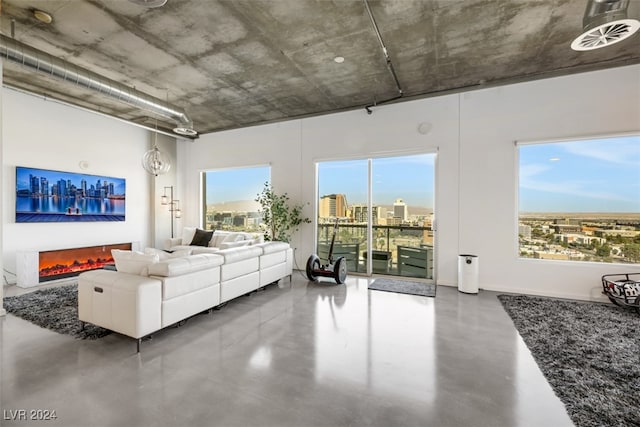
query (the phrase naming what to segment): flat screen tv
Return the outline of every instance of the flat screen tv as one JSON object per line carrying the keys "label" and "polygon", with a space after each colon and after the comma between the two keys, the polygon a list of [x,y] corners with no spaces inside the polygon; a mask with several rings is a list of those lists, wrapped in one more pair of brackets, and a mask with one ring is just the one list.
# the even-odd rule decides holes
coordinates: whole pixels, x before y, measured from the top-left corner
{"label": "flat screen tv", "polygon": [[125,221],[125,202],[126,186],[125,179],[111,177],[16,166],[16,222],[20,223],[39,222],[76,222],[99,221]]}

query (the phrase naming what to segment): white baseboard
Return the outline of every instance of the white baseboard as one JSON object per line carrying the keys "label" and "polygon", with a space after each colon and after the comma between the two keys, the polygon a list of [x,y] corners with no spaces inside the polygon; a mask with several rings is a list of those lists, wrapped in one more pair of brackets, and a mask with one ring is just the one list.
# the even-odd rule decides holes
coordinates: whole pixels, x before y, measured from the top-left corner
{"label": "white baseboard", "polygon": [[[586,295],[582,293],[561,292],[544,292],[534,289],[523,289],[521,288],[517,289],[499,286],[480,286],[479,289],[489,291],[498,292],[549,297],[556,298],[578,300],[596,302],[609,302],[608,298],[602,294],[600,286],[592,288],[590,294]],[[447,282],[437,282],[438,286],[442,286],[457,287],[457,283]]]}
{"label": "white baseboard", "polygon": [[609,301],[607,297],[601,293],[601,288],[598,288],[596,293],[593,288],[589,295],[582,293],[560,292],[544,292],[534,289],[518,289],[496,286],[484,287],[480,289],[491,291],[538,296],[566,299],[578,300],[596,302],[607,302]]}

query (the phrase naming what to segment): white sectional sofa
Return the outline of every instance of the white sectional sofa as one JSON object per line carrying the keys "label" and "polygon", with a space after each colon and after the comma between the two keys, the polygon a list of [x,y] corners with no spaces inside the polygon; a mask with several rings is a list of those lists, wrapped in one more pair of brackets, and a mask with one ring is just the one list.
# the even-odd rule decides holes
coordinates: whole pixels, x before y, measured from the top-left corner
{"label": "white sectional sofa", "polygon": [[171,238],[166,240],[163,249],[169,251],[192,250],[194,254],[201,253],[214,253],[220,250],[255,245],[264,242],[263,234],[258,234],[242,232],[235,232],[220,230],[215,230],[212,235],[206,246],[198,246],[192,244],[196,231],[201,232],[205,230],[200,230],[195,227],[183,227],[182,237]]}
{"label": "white sectional sofa", "polygon": [[173,254],[151,249],[142,254],[130,251],[113,251],[117,271],[97,270],[81,273],[78,282],[78,310],[79,320],[97,325],[131,337],[137,340],[138,351],[143,337],[194,315],[225,303],[239,296],[249,293],[292,274],[293,252],[288,243],[280,242],[264,242],[245,246],[223,249],[217,248],[211,253],[193,253],[199,248],[176,248]]}

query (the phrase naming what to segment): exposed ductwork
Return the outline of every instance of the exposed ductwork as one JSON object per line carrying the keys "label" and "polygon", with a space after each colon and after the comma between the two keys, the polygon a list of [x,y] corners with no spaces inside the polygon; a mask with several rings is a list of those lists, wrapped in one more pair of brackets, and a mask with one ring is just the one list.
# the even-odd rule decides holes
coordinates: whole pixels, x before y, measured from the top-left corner
{"label": "exposed ductwork", "polygon": [[47,53],[24,44],[16,40],[0,34],[0,56],[3,58],[48,75],[95,91],[111,97],[117,100],[151,112],[174,121],[177,125],[173,132],[183,135],[193,137],[198,133],[193,130],[191,121],[185,112],[167,103],[122,84],[53,56]]}
{"label": "exposed ductwork", "polygon": [[585,31],[572,42],[571,46],[572,50],[583,51],[597,49],[619,42],[633,35],[640,27],[640,22],[635,19],[627,19],[627,9],[629,5],[629,0],[588,0],[583,21],[583,30]]}

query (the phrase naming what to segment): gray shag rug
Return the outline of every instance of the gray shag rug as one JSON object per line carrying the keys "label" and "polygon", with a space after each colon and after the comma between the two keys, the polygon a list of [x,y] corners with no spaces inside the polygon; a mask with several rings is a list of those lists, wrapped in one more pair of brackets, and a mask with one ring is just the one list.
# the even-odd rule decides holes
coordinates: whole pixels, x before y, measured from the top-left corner
{"label": "gray shag rug", "polygon": [[420,282],[389,278],[376,278],[368,285],[368,289],[375,290],[399,293],[432,297],[436,297],[436,284]]}
{"label": "gray shag rug", "polygon": [[21,295],[4,298],[4,306],[7,312],[44,328],[63,334],[70,335],[78,339],[98,339],[112,333],[108,330],[88,323],[83,327],[78,317],[77,284],[73,284],[39,290]]}
{"label": "gray shag rug", "polygon": [[638,399],[640,395],[640,316],[635,310],[606,304],[583,302],[517,295],[498,295],[499,300],[510,316],[541,370],[566,408],[574,424],[579,427],[602,426],[640,426],[640,407]]}

